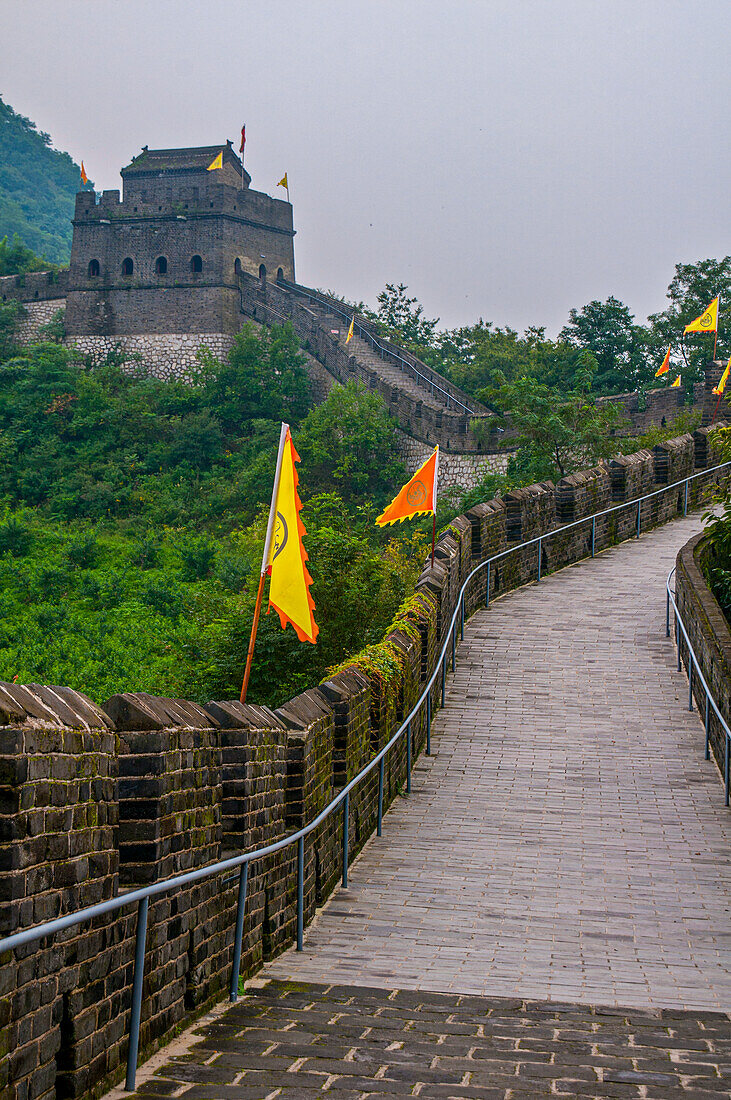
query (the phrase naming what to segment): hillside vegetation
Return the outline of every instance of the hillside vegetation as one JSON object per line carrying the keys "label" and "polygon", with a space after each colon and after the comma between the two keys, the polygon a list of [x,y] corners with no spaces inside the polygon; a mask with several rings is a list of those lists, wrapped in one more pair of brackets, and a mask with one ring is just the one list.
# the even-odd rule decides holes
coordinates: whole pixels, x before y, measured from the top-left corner
{"label": "hillside vegetation", "polygon": [[11,244],[15,238],[34,252],[52,262],[67,263],[70,253],[75,196],[80,187],[80,168],[67,153],[52,149],[49,135],[37,129],[32,121],[17,113],[0,98],[0,239],[6,236]]}

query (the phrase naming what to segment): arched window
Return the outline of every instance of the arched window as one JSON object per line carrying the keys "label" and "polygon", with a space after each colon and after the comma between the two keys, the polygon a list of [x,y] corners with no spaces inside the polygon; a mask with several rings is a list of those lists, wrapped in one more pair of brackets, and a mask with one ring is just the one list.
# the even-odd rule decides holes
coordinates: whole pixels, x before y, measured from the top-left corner
{"label": "arched window", "polygon": [[156,259],[155,265],[155,271],[157,275],[163,275],[167,274],[168,266],[166,257],[161,256]]}
{"label": "arched window", "polygon": [[266,266],[262,263],[259,268],[259,277],[262,281],[266,281],[267,271]]}
{"label": "arched window", "polygon": [[203,263],[201,255],[194,255],[191,260],[191,271],[194,273],[201,273],[203,268]]}
{"label": "arched window", "polygon": [[242,270],[242,266],[240,258],[236,258],[234,266],[234,271],[237,276],[241,275]]}
{"label": "arched window", "polygon": [[283,281],[284,279],[284,274],[283,269],[284,268],[280,267],[277,270],[277,280],[279,281]]}
{"label": "arched window", "polygon": [[88,265],[88,277],[98,277],[100,274],[100,265],[98,259],[92,259]]}
{"label": "arched window", "polygon": [[122,265],[122,275],[126,277],[132,276],[134,268],[133,260],[128,257],[123,260]]}

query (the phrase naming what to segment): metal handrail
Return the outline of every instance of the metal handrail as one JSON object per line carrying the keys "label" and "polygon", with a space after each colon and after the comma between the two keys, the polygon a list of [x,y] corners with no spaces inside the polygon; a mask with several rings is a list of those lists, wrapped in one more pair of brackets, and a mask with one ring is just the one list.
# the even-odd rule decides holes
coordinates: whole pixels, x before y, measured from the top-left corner
{"label": "metal handrail", "polygon": [[[358,321],[353,313],[354,330],[358,332],[361,337],[367,339],[375,349],[381,353],[381,357],[388,355],[402,363],[418,378],[429,385],[432,393],[439,391],[447,400],[447,407],[449,410],[449,402],[453,402],[471,416],[477,415],[474,410],[467,406],[451,393],[445,390],[431,379],[424,375],[411,363],[391,348],[385,345]],[[280,278],[278,285],[284,286],[289,290],[301,295],[318,304],[347,321],[351,315],[335,306],[332,301],[325,296]]]}
{"label": "metal handrail", "polygon": [[712,695],[699,663],[677,605],[675,597],[670,586],[677,567],[673,567],[668,576],[666,583],[666,637],[670,637],[670,608],[673,607],[677,650],[678,672],[681,668],[680,632],[682,632],[687,646],[688,656],[687,664],[689,687],[688,710],[693,711],[693,685],[694,681],[693,666],[705,693],[705,758],[710,760],[710,712],[712,707],[725,734],[724,771],[725,797],[725,805],[729,807],[731,790],[730,786],[731,776],[730,768],[731,744],[731,731]]}
{"label": "metal handrail", "polygon": [[234,868],[240,868],[230,990],[231,1002],[237,999],[248,878],[248,864],[297,843],[297,911],[296,950],[303,950],[304,898],[304,840],[342,804],[343,822],[342,884],[348,886],[348,833],[350,792],[378,766],[379,772],[377,819],[377,837],[382,835],[385,756],[407,731],[406,790],[410,794],[412,756],[411,725],[426,705],[426,754],[431,755],[431,691],[441,674],[441,706],[445,703],[447,670],[451,646],[451,668],[455,670],[458,618],[460,635],[464,638],[465,596],[468,585],[480,570],[487,569],[485,608],[490,605],[490,575],[492,563],[533,545],[537,546],[537,582],[542,578],[542,543],[577,527],[591,523],[591,558],[595,556],[596,522],[605,516],[637,506],[636,538],[641,534],[641,507],[643,502],[685,485],[683,514],[687,514],[690,482],[731,466],[731,461],[699,472],[647,494],[574,521],[496,553],[475,566],[462,584],[435,667],[416,703],[389,741],[313,820],[291,835],[269,845],[170,878],[0,939],[0,954],[135,903],[138,905],[126,1089],[134,1092],[135,1085],[141,1011],[147,917],[150,898]]}

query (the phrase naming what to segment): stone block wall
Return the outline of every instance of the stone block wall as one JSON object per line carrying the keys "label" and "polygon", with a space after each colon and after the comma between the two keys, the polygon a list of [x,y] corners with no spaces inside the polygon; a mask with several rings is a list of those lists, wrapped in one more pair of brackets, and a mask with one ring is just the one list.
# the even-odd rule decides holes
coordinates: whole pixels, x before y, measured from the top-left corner
{"label": "stone block wall", "polygon": [[[675,588],[677,605],[705,679],[725,721],[731,728],[731,629],[704,576],[704,570],[711,561],[710,545],[702,533],[689,540],[677,555]],[[723,777],[725,767],[725,748],[726,734],[711,708],[709,731],[710,750]],[[699,678],[695,675],[694,700],[700,714],[705,716],[706,696]],[[687,672],[689,661],[686,643],[681,633],[679,643],[681,658]]]}

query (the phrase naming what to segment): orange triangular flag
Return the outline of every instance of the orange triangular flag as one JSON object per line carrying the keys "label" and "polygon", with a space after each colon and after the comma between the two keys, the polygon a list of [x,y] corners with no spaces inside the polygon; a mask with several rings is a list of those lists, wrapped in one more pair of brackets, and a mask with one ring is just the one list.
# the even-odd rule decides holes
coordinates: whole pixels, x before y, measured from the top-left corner
{"label": "orange triangular flag", "polygon": [[665,356],[662,364],[655,374],[656,378],[661,376],[669,371],[669,363],[671,348],[671,346],[669,346]]}
{"label": "orange triangular flag", "polygon": [[84,185],[88,182],[88,178],[85,169],[83,159],[81,165],[81,169],[80,176],[82,185]]}
{"label": "orange triangular flag", "polygon": [[315,643],[319,630],[313,615],[315,605],[309,590],[312,580],[306,564],[309,558],[302,542],[306,531],[300,517],[302,504],[298,492],[298,475],[294,463],[301,460],[294,447],[289,429],[287,429],[275,504],[276,522],[267,564],[271,576],[269,596],[270,605],[279,613],[281,625],[284,629],[288,621],[292,624],[300,641]]}
{"label": "orange triangular flag", "polygon": [[437,444],[433,453],[402,488],[394,500],[375,521],[378,526],[392,524],[414,516],[435,513],[437,492],[439,449]]}
{"label": "orange triangular flag", "polygon": [[682,386],[681,385],[681,375],[679,375],[672,384],[670,388],[674,388]]}

